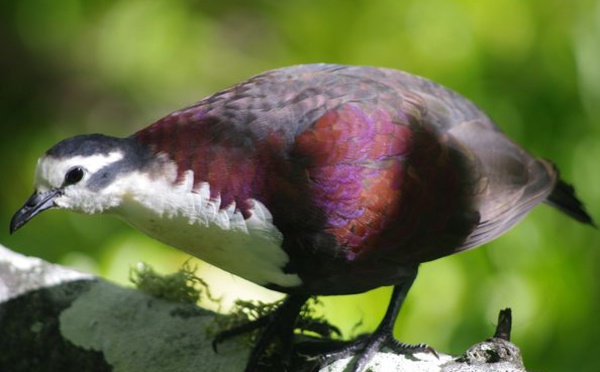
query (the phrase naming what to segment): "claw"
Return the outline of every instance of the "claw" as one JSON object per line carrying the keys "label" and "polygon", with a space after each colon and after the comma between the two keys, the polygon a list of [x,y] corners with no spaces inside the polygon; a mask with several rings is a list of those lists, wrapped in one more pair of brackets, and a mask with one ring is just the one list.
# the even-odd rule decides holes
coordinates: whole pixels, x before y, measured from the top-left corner
{"label": "claw", "polygon": [[370,341],[369,340],[367,345],[360,355],[354,366],[353,372],[359,372],[364,370],[369,362],[375,354],[384,347],[388,347],[398,354],[406,354],[410,355],[423,352],[432,353],[439,359],[437,352],[432,348],[425,344],[407,344],[399,341],[394,338],[391,332],[390,333],[374,334]]}
{"label": "claw", "polygon": [[430,353],[439,359],[438,353],[431,346],[424,344],[407,344],[399,341],[394,338],[391,332],[377,332],[360,339],[354,340],[335,351],[324,354],[320,360],[322,366],[329,364],[336,360],[345,358],[353,355],[358,356],[351,371],[356,372],[364,371],[369,362],[377,352],[386,347],[398,354],[403,354]]}
{"label": "claw", "polygon": [[407,344],[399,341],[392,337],[387,341],[391,344],[385,345],[391,348],[395,352],[399,354],[407,354],[428,353],[434,355],[438,359],[440,358],[436,350],[430,346],[422,343],[418,344]]}

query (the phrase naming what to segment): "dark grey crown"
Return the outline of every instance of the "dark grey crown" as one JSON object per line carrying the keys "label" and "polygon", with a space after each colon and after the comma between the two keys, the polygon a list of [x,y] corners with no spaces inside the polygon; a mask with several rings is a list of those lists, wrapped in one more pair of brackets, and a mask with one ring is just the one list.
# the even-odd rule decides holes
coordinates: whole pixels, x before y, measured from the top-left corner
{"label": "dark grey crown", "polygon": [[88,134],[86,135],[79,135],[63,140],[55,145],[46,152],[46,155],[58,158],[64,158],[78,156],[89,156],[98,154],[105,155],[116,150],[125,150],[131,146],[129,139],[118,138],[104,135],[102,134]]}

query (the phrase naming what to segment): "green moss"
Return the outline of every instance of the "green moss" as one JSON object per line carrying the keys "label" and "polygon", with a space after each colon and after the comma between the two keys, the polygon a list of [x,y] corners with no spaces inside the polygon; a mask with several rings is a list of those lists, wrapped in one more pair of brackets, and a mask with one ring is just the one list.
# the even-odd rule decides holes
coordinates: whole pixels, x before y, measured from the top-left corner
{"label": "green moss", "polygon": [[130,271],[130,280],[138,289],[155,297],[175,302],[192,304],[196,304],[204,294],[211,300],[219,302],[211,296],[207,283],[195,275],[196,267],[191,267],[187,261],[177,272],[170,274],[163,275],[158,273],[150,266],[144,263],[140,263]]}

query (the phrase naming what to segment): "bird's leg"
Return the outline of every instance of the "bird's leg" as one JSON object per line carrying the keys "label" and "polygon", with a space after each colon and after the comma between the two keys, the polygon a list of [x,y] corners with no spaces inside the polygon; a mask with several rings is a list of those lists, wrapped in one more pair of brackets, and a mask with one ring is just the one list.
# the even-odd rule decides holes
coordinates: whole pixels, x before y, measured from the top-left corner
{"label": "bird's leg", "polygon": [[246,372],[258,371],[261,359],[269,345],[272,344],[275,338],[279,337],[281,343],[282,359],[284,364],[290,360],[292,352],[294,330],[298,316],[302,307],[310,296],[304,295],[288,295],[282,304],[275,310],[271,313],[243,325],[222,332],[217,335],[213,342],[213,347],[216,351],[216,345],[228,338],[255,330],[260,328],[264,328],[260,334],[250,355],[246,368]]}
{"label": "bird's leg", "polygon": [[358,358],[355,363],[353,370],[355,372],[363,371],[373,355],[385,345],[398,353],[408,353],[429,352],[437,355],[434,349],[424,344],[412,345],[403,343],[395,339],[393,335],[393,326],[406,296],[416,276],[416,272],[408,281],[394,287],[390,302],[384,317],[375,331],[371,334],[360,338],[333,352],[325,354],[323,360],[327,362],[358,354]]}
{"label": "bird's leg", "polygon": [[259,364],[261,358],[268,346],[272,343],[274,338],[279,336],[281,344],[282,358],[284,364],[290,359],[292,350],[293,340],[293,333],[296,321],[303,305],[308,300],[309,296],[299,295],[289,295],[284,301],[282,305],[271,314],[271,318],[266,325],[259,337],[250,355],[246,368],[246,372],[257,371]]}

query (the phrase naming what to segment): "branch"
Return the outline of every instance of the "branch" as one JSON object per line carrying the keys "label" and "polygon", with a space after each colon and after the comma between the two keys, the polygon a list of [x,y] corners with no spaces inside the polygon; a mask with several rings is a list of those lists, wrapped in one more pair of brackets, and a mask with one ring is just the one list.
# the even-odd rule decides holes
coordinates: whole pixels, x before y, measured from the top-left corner
{"label": "branch", "polygon": [[[152,297],[137,290],[118,286],[93,276],[81,273],[31,257],[26,257],[0,246],[0,345],[0,371],[85,371],[94,372],[117,371],[130,372],[243,371],[250,350],[240,342],[230,341],[220,345],[218,355],[211,348],[211,340],[206,331],[213,320],[214,313],[191,305],[170,302]],[[510,313],[503,313],[495,337],[475,345],[459,358],[440,353],[439,359],[427,353],[408,356],[379,352],[370,366],[371,371],[525,371],[518,348],[507,340],[510,333]],[[351,357],[334,362],[320,371],[332,372],[347,370]],[[297,370],[308,369],[308,364],[293,366]]]}

